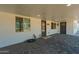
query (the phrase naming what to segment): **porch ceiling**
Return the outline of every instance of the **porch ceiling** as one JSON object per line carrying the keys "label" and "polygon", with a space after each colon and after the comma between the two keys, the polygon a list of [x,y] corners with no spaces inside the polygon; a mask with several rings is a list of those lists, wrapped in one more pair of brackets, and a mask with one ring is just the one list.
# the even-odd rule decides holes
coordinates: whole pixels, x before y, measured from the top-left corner
{"label": "porch ceiling", "polygon": [[65,18],[66,19],[68,17],[74,17],[72,16],[76,17],[79,17],[79,5],[77,4],[72,5],[68,7],[68,6],[65,5],[67,4],[37,4],[39,5],[33,4],[7,4],[9,5],[4,4],[2,5],[0,5],[0,11],[8,12],[13,13],[24,15],[29,16],[39,17],[43,18],[52,19],[59,19],[61,16],[61,18]]}

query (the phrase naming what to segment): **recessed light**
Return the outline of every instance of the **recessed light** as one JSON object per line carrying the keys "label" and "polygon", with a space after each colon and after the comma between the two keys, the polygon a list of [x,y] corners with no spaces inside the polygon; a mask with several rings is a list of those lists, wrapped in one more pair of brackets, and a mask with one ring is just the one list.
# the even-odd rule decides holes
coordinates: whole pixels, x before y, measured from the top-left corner
{"label": "recessed light", "polygon": [[36,15],[39,17],[40,17],[40,15]]}
{"label": "recessed light", "polygon": [[67,4],[66,6],[71,6],[71,4]]}

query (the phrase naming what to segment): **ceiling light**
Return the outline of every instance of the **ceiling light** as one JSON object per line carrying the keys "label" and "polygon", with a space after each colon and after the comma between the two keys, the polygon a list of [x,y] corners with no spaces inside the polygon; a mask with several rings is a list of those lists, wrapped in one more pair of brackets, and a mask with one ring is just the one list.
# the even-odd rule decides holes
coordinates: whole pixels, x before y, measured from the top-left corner
{"label": "ceiling light", "polygon": [[74,23],[77,23],[79,21],[75,20],[74,19]]}
{"label": "ceiling light", "polygon": [[40,17],[40,15],[36,15],[39,17]]}
{"label": "ceiling light", "polygon": [[67,4],[66,6],[71,6],[71,4]]}

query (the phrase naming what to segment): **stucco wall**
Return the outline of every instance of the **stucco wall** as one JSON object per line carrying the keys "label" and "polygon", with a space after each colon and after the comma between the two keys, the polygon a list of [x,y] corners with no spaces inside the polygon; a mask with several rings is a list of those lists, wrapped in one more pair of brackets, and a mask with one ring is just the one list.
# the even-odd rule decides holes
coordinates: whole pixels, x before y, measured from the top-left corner
{"label": "stucco wall", "polygon": [[67,22],[67,27],[66,31],[67,29],[67,34],[72,35],[74,35],[77,31],[77,25],[74,21],[76,20],[73,18],[71,19],[69,19],[65,22]]}
{"label": "stucco wall", "polygon": [[[74,20],[76,20],[72,17],[70,18],[68,18],[64,20],[63,19],[59,22],[66,22],[66,34],[70,35],[74,35],[74,28],[75,30],[74,24],[75,26]],[[60,24],[59,26],[59,31],[60,29]]]}
{"label": "stucco wall", "polygon": [[[31,22],[31,26],[30,30],[28,30],[25,32],[16,32],[15,27],[15,16],[18,16],[25,17],[27,16],[18,15],[9,13],[1,12],[0,13],[0,48],[3,47],[18,43],[22,42],[28,39],[33,38],[33,34],[35,34],[37,38],[41,35],[41,19],[39,18],[30,17]],[[46,24],[47,30],[46,29],[47,35],[55,34],[56,33],[60,33],[60,25],[55,27],[57,28],[55,29],[51,29],[51,22],[59,23],[54,21],[48,20],[46,20]],[[72,35],[73,33],[73,22],[74,21],[70,20],[65,21],[67,22],[67,34],[68,34]],[[50,25],[47,25],[48,24]]]}
{"label": "stucco wall", "polygon": [[51,22],[53,22],[57,24],[57,22],[49,20],[48,19],[46,23],[50,25],[47,25],[47,35],[56,34],[54,33],[59,33],[59,26],[56,25],[56,29],[51,29]]}
{"label": "stucco wall", "polygon": [[[8,13],[0,12],[0,47],[2,47],[10,45],[24,41],[28,39],[33,38],[33,34],[37,34],[36,35],[38,38],[41,33],[41,25],[40,27],[41,23],[41,20],[39,18],[35,18],[31,17],[30,20],[31,18],[31,29],[26,31],[27,32],[16,32],[15,27],[15,18],[16,14],[12,14]],[[19,16],[24,17],[26,16],[16,15]]]}
{"label": "stucco wall", "polygon": [[67,34],[72,35],[73,35],[73,21],[69,19],[65,22],[67,22],[67,26],[66,30]]}
{"label": "stucco wall", "polygon": [[76,34],[78,29],[78,25],[77,20],[74,20],[73,23],[74,30],[74,34]]}
{"label": "stucco wall", "polygon": [[[9,13],[1,12],[0,13],[0,47],[4,47],[10,45],[22,42],[28,39],[33,38],[33,34],[35,34],[37,38],[41,35],[41,19],[32,17],[30,17],[31,21],[31,26],[30,30],[28,30],[25,32],[16,32],[15,27],[15,16],[18,16],[25,17],[27,16],[18,15]],[[47,35],[49,35],[57,33],[59,31],[57,29],[51,30],[51,22],[52,21],[48,21],[46,22],[50,24],[50,25],[47,25]]]}

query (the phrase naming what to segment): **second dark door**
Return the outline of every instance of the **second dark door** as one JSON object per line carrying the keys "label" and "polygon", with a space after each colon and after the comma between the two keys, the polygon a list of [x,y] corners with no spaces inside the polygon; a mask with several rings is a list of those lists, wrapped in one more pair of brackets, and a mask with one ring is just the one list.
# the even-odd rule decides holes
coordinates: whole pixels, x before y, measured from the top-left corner
{"label": "second dark door", "polygon": [[66,22],[60,22],[60,34],[66,34]]}

